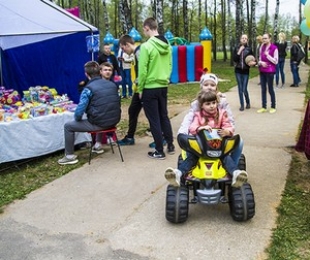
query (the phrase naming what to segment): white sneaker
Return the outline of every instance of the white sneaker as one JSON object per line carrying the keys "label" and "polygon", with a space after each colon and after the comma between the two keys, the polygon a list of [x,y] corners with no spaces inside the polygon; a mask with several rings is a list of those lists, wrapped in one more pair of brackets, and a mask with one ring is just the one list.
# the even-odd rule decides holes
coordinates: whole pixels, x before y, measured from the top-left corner
{"label": "white sneaker", "polygon": [[67,156],[65,156],[61,159],[58,160],[58,164],[63,165],[71,164],[75,164],[78,163],[78,160],[76,155],[74,155],[68,158]]}
{"label": "white sneaker", "polygon": [[243,170],[235,170],[233,173],[232,183],[231,186],[237,188],[241,187],[243,184],[247,182],[248,176],[247,172]]}
{"label": "white sneaker", "polygon": [[107,144],[110,145],[112,144],[114,147],[116,144],[113,139],[112,137],[107,137]]}
{"label": "white sneaker", "polygon": [[95,153],[100,154],[104,153],[103,147],[101,146],[95,146],[92,148],[92,152]]}
{"label": "white sneaker", "polygon": [[181,178],[182,174],[180,170],[171,168],[172,167],[168,167],[165,172],[165,177],[168,182],[173,186],[178,187],[180,187]]}

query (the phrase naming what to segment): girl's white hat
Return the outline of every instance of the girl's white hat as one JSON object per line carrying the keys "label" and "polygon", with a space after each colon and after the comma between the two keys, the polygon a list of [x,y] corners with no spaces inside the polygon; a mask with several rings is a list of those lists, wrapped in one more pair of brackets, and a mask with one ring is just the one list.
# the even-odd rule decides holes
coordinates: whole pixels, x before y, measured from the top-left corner
{"label": "girl's white hat", "polygon": [[207,80],[212,81],[217,85],[218,85],[218,79],[216,75],[212,73],[205,73],[207,74],[203,74],[200,79],[200,84],[204,84],[202,83]]}

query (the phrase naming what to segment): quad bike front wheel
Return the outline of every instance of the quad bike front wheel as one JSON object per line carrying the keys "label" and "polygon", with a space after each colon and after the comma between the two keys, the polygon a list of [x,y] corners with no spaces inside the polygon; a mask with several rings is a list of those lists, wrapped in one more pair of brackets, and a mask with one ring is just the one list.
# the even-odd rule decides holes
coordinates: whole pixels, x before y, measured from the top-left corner
{"label": "quad bike front wheel", "polygon": [[241,154],[240,158],[239,159],[238,168],[241,170],[246,170],[246,159],[244,154]]}
{"label": "quad bike front wheel", "polygon": [[173,187],[175,186],[168,185],[166,193],[166,218],[169,222],[174,223],[182,223],[186,221],[188,217],[189,203],[189,192],[188,188],[184,186],[178,187]]}
{"label": "quad bike front wheel", "polygon": [[246,221],[254,217],[255,213],[255,204],[254,195],[250,184],[249,183],[245,183],[239,188],[230,187],[229,194],[229,199],[230,213],[232,217],[235,221],[240,221],[238,222]]}

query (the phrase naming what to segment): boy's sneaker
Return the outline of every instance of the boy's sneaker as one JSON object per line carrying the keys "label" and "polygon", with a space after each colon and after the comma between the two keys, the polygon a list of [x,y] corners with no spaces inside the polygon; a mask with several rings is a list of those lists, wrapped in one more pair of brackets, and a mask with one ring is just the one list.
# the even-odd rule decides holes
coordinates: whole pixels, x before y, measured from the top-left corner
{"label": "boy's sneaker", "polygon": [[233,173],[232,183],[231,186],[237,188],[241,187],[243,184],[247,182],[248,176],[247,172],[243,170],[235,170]]}
{"label": "boy's sneaker", "polygon": [[97,146],[99,147],[94,146],[92,149],[92,152],[95,153],[100,154],[104,153],[103,147],[101,146]]}
{"label": "boy's sneaker", "polygon": [[166,157],[164,153],[162,152],[155,151],[153,152],[148,152],[148,157],[154,159],[164,160]]}
{"label": "boy's sneaker", "polygon": [[[151,148],[155,148],[155,142],[153,142],[149,144],[150,149]],[[163,138],[163,146],[167,145],[166,139],[165,141]]]}
{"label": "boy's sneaker", "polygon": [[79,163],[78,162],[78,160],[76,155],[75,155],[71,158],[66,157],[68,156],[64,156],[63,158],[58,160],[58,164],[62,165],[73,164]]}
{"label": "boy's sneaker", "polygon": [[168,167],[165,172],[165,177],[166,179],[170,184],[171,185],[175,187],[180,187],[181,178],[182,174],[180,170],[171,168],[172,167]]}
{"label": "boy's sneaker", "polygon": [[171,155],[174,154],[175,154],[175,146],[173,144],[169,144],[171,145],[168,145],[167,149],[167,153]]}
{"label": "boy's sneaker", "polygon": [[124,137],[123,139],[118,141],[118,144],[121,145],[134,145],[135,143],[135,142],[134,138],[132,138]]}

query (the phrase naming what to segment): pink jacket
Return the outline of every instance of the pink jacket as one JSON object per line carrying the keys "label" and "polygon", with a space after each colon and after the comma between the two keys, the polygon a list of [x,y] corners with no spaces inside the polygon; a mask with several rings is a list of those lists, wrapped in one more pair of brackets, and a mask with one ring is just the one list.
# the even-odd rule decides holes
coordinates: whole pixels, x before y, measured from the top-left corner
{"label": "pink jacket", "polygon": [[[195,112],[194,118],[189,128],[189,132],[194,135],[197,134],[197,128],[201,126],[208,125],[213,128],[224,129],[228,129],[233,136],[234,132],[234,128],[232,124],[225,109],[218,109],[218,118],[216,121],[214,116],[211,116],[207,114],[203,111]],[[208,119],[208,123],[206,123],[206,118]]]}

